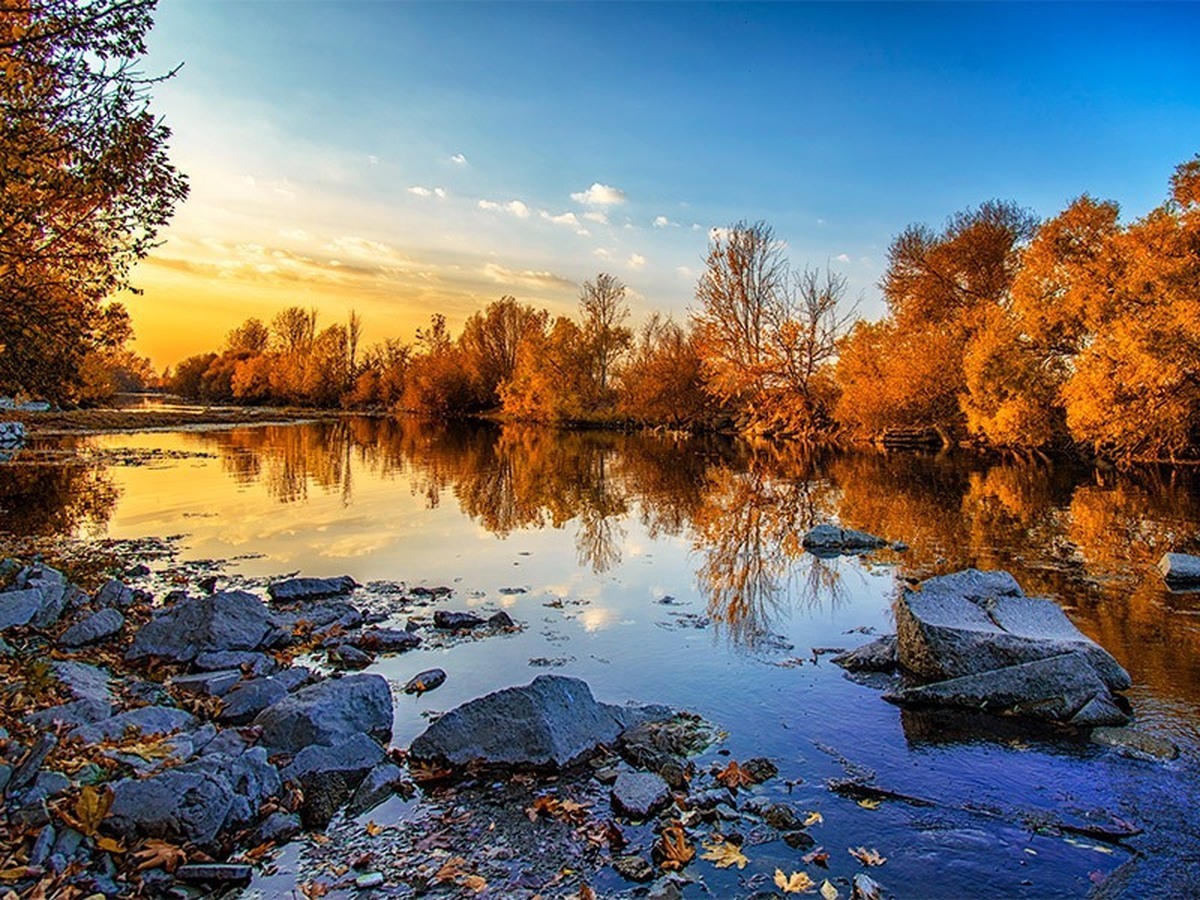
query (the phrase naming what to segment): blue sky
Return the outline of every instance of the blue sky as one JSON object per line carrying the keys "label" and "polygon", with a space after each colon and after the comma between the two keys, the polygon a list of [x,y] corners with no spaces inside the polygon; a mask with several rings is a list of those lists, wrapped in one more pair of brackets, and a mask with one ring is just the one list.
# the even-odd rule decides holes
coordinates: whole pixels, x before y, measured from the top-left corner
{"label": "blue sky", "polygon": [[952,212],[991,198],[1013,199],[1048,217],[1082,192],[1118,201],[1130,219],[1163,202],[1172,168],[1200,151],[1200,6],[1136,4],[484,4],[222,0],[163,0],[151,38],[150,72],[185,63],[177,77],[156,89],[154,108],[175,131],[172,156],[191,179],[193,193],[168,231],[166,244],[136,274],[147,294],[130,300],[141,348],[160,366],[211,347],[246,315],[268,316],[287,303],[319,306],[324,324],[358,308],[370,337],[406,337],[434,311],[444,311],[454,328],[469,312],[506,293],[558,313],[573,312],[580,282],[606,270],[626,281],[636,314],[658,309],[685,317],[712,229],[743,219],[769,221],[797,264],[828,265],[846,274],[865,316],[883,312],[877,285],[891,238],[910,221],[938,225]]}

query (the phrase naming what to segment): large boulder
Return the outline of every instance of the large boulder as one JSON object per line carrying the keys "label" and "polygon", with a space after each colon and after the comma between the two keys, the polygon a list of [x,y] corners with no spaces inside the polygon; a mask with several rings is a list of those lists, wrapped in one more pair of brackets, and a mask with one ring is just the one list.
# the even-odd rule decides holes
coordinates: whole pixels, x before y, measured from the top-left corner
{"label": "large boulder", "polygon": [[257,715],[252,724],[261,729],[261,743],[270,748],[295,753],[312,744],[335,745],[362,731],[381,742],[390,738],[393,722],[393,708],[391,692],[387,682],[381,675],[359,674],[338,678],[332,678],[301,689],[281,699]]}
{"label": "large boulder", "polygon": [[566,767],[591,755],[599,744],[611,744],[624,729],[643,722],[669,717],[672,711],[662,706],[624,707],[596,702],[586,682],[575,678],[543,674],[528,685],[503,689],[466,703],[443,715],[411,743],[410,757],[459,765],[476,761],[488,765],[551,767]]}
{"label": "large boulder", "polygon": [[257,650],[272,631],[268,609],[261,599],[243,591],[230,591],[182,601],[145,625],[137,633],[125,658],[135,660],[150,657],[159,657],[179,662],[191,662],[200,654],[210,651],[237,650]]}
{"label": "large boulder", "polygon": [[1025,596],[1016,580],[1007,572],[970,569],[925,581],[916,589],[906,589],[895,603],[897,661],[906,675],[924,683],[906,686],[889,694],[892,701],[911,706],[941,705],[1036,717],[1084,726],[1119,724],[1129,720],[1114,693],[1130,687],[1130,677],[1109,653],[1079,631],[1053,601]]}
{"label": "large boulder", "polygon": [[358,585],[349,575],[328,578],[302,577],[288,579],[268,585],[268,592],[272,600],[283,603],[319,599],[348,594]]}
{"label": "large boulder", "polygon": [[1168,587],[1177,589],[1182,588],[1191,588],[1200,591],[1200,556],[1169,552],[1164,554],[1158,563],[1158,567]]}
{"label": "large boulder", "polygon": [[371,770],[384,760],[384,750],[373,739],[360,732],[333,746],[312,745],[301,750],[283,773],[285,779],[297,782],[303,790],[304,803],[300,811],[304,825],[309,828],[324,828],[339,808],[347,802]]}
{"label": "large boulder", "polygon": [[68,586],[64,576],[57,570],[38,563],[23,568],[17,575],[10,590],[0,593],[0,631],[14,626],[27,625],[37,628],[45,628],[57,621],[62,612],[66,602]]}

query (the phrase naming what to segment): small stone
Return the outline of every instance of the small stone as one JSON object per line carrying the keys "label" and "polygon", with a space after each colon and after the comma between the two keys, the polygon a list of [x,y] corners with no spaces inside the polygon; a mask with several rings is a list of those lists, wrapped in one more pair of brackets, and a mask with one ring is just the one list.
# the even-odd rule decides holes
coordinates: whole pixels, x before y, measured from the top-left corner
{"label": "small stone", "polygon": [[102,608],[111,607],[123,609],[132,605],[135,599],[133,591],[121,581],[114,578],[105,583],[97,592],[94,598],[95,605]]}
{"label": "small stone", "polygon": [[593,777],[602,784],[611,785],[615,783],[620,774],[620,770],[614,767],[606,767],[597,770],[593,773]]}
{"label": "small stone", "polygon": [[403,652],[412,649],[421,644],[421,637],[409,631],[400,629],[372,627],[364,630],[349,640],[356,648],[373,653],[394,653]]}
{"label": "small stone", "polygon": [[330,578],[319,578],[305,577],[288,579],[269,585],[268,590],[271,599],[277,602],[291,602],[321,599],[348,594],[358,586],[356,581],[347,575]]}
{"label": "small stone", "polygon": [[515,628],[516,624],[509,614],[501,609],[487,619],[487,625],[492,628],[497,629],[506,629]]}
{"label": "small stone", "polygon": [[355,887],[360,890],[364,890],[381,886],[384,882],[384,875],[380,872],[371,872],[362,874],[355,879]]}
{"label": "small stone", "polygon": [[764,821],[773,828],[784,832],[796,830],[802,827],[802,822],[791,807],[781,803],[774,803],[766,807],[761,814]]}
{"label": "small stone", "polygon": [[329,661],[339,668],[357,670],[363,669],[371,665],[375,660],[372,655],[350,644],[340,643],[329,648],[327,654]]}
{"label": "small stone", "polygon": [[754,779],[755,783],[760,783],[775,777],[778,773],[778,768],[768,759],[762,757],[758,757],[746,761],[741,767],[744,770]]}
{"label": "small stone", "polygon": [[784,841],[792,848],[798,850],[805,850],[810,848],[815,845],[815,840],[806,832],[802,830],[794,830],[786,832],[782,835]]}
{"label": "small stone", "polygon": [[189,694],[197,694],[205,696],[222,696],[236,686],[242,679],[242,671],[238,669],[225,669],[216,671],[209,671],[172,677],[169,682],[171,686]]}
{"label": "small stone", "polygon": [[484,624],[485,620],[473,613],[439,610],[434,613],[434,624],[436,628],[451,630],[471,629]]}
{"label": "small stone", "polygon": [[225,886],[246,886],[252,881],[253,870],[250,865],[223,863],[204,863],[200,864],[187,864],[179,866],[174,873],[176,880],[185,883]]}
{"label": "small stone", "polygon": [[43,762],[53,749],[57,746],[58,740],[54,734],[44,732],[35,745],[28,752],[12,774],[8,787],[9,792],[20,790],[35,779]]}
{"label": "small stone", "polygon": [[668,805],[672,799],[669,785],[657,774],[644,772],[620,773],[614,784],[611,793],[613,805],[618,812],[635,819],[647,819]]}
{"label": "small stone", "polygon": [[613,869],[620,875],[627,880],[639,883],[646,883],[652,881],[655,876],[654,869],[650,862],[640,855],[635,854],[616,857],[612,863]]}
{"label": "small stone", "polygon": [[43,866],[49,857],[55,844],[56,838],[56,832],[53,824],[46,824],[40,831],[29,853],[29,866]]}
{"label": "small stone", "polygon": [[433,690],[442,685],[446,679],[446,673],[438,668],[422,671],[408,681],[404,688],[404,693],[418,694]]}

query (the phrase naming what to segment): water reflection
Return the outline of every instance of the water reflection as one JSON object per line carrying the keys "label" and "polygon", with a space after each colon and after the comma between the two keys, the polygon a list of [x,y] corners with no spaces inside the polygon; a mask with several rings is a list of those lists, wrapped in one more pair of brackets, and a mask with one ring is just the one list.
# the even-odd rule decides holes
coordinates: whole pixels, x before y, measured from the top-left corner
{"label": "water reflection", "polygon": [[[801,536],[815,523],[834,516],[847,525],[908,543],[910,550],[892,560],[906,576],[923,577],[971,565],[1012,570],[1028,592],[1056,596],[1081,628],[1112,651],[1140,681],[1167,697],[1200,700],[1200,605],[1195,594],[1174,595],[1164,589],[1152,566],[1164,550],[1200,551],[1200,501],[1195,474],[1161,471],[1120,474],[1043,463],[876,453],[812,454],[709,438],[553,431],[509,425],[435,427],[409,420],[350,418],[334,422],[191,433],[178,439],[220,457],[220,466],[242,491],[262,488],[284,509],[321,494],[354,511],[357,479],[374,491],[382,483],[405,484],[428,509],[452,500],[482,530],[497,535],[547,528],[572,530],[579,564],[597,574],[614,570],[628,551],[631,524],[655,541],[673,540],[689,547],[708,615],[734,643],[749,645],[772,633],[782,612],[802,606],[836,606],[844,595],[840,565],[814,560],[801,547]],[[9,531],[30,536],[102,529],[117,500],[117,490],[100,464],[18,464],[0,464],[0,501]],[[399,523],[371,521],[363,525],[376,537]],[[161,477],[191,478],[186,465]]]}

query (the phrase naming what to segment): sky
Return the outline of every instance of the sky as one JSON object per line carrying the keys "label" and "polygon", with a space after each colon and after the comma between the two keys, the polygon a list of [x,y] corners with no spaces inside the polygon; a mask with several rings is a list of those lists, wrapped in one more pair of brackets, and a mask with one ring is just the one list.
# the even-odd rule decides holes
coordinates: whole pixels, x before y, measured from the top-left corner
{"label": "sky", "polygon": [[607,271],[626,283],[635,325],[652,311],[687,317],[713,229],[744,221],[769,223],[795,266],[829,267],[847,277],[848,297],[866,318],[884,313],[879,285],[891,239],[910,222],[940,226],[950,214],[992,198],[1011,199],[1048,218],[1082,193],[1117,201],[1130,221],[1165,201],[1173,167],[1200,153],[1200,4],[1063,4],[395,3],[382,0],[161,0],[143,68],[149,75],[183,67],[154,90],[152,108],[173,131],[169,153],[192,187],[156,250],[133,273],[139,296],[125,296],[137,333],[136,349],[160,368],[220,346],[227,332],[252,315],[266,321],[289,304],[319,309],[319,328],[359,312],[367,343],[390,336],[407,340],[438,311],[455,332],[468,315],[506,294],[559,315],[575,313],[581,283]]}

